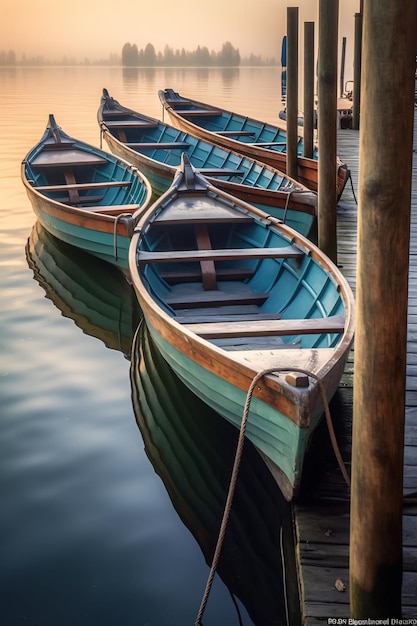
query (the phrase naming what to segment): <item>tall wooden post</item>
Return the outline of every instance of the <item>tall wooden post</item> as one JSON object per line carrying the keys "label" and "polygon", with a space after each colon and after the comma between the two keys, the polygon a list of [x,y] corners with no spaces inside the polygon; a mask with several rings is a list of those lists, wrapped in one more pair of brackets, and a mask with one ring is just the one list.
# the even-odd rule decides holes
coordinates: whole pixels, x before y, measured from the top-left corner
{"label": "tall wooden post", "polygon": [[358,222],[357,317],[355,349],[350,564],[351,614],[353,618],[401,617],[403,469],[408,280],[414,97],[414,61],[416,34],[417,4],[415,0],[366,0],[364,4],[361,124]]}
{"label": "tall wooden post", "polygon": [[359,129],[360,104],[361,96],[361,75],[362,53],[362,13],[355,13],[355,27],[354,50],[354,70],[353,93],[352,118],[352,127],[355,131]]}
{"label": "tall wooden post", "polygon": [[345,89],[344,88],[345,83],[344,82],[345,68],[346,50],[346,46],[347,38],[343,36],[342,43],[341,68],[340,77],[340,87],[339,94],[340,92],[340,97],[343,97]]}
{"label": "tall wooden post", "polygon": [[303,147],[303,156],[311,159],[313,155],[314,139],[314,75],[315,71],[314,66],[314,22],[305,22],[304,25],[304,124]]}
{"label": "tall wooden post", "polygon": [[337,110],[337,52],[339,0],[319,0],[319,52],[318,75],[318,139],[319,149],[318,172],[318,245],[333,261],[337,262],[336,205],[336,186]]}
{"label": "tall wooden post", "polygon": [[294,179],[298,179],[298,157],[297,153],[298,139],[298,7],[287,7],[287,116],[287,174]]}

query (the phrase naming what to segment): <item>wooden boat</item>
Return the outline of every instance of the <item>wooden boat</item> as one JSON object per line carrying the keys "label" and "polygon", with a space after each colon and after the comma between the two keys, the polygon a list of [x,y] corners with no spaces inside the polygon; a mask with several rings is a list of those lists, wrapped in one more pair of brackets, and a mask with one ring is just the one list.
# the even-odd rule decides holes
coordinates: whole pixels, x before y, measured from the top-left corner
{"label": "wooden boat", "polygon": [[[192,168],[184,154],[183,163],[171,187],[139,221],[132,238],[129,256],[131,277],[143,313],[153,338],[161,353],[184,383],[198,396],[237,427],[241,424],[247,395],[254,378],[264,374],[257,383],[251,400],[246,434],[263,456],[287,499],[293,498],[299,487],[304,457],[310,437],[323,413],[323,392],[329,401],[337,389],[353,337],[354,328],[353,297],[347,282],[336,266],[312,243],[270,216],[216,188]],[[272,367],[276,373],[268,373]]]}
{"label": "wooden boat", "polygon": [[[177,128],[218,144],[229,149],[236,150],[246,155],[277,168],[283,172],[287,172],[286,159],[286,149],[287,135],[286,130],[278,125],[273,125],[191,99],[183,97],[172,89],[159,90],[159,96],[163,106],[169,115],[172,124]],[[317,148],[311,160],[302,156],[303,139],[300,134],[298,141],[298,180],[310,189],[317,191],[318,185],[318,153]],[[338,157],[335,169],[335,190],[337,198],[340,198],[349,176],[349,169]]]}
{"label": "wooden boat", "polygon": [[274,168],[227,149],[220,147],[175,128],[155,119],[124,107],[104,89],[98,113],[98,119],[102,134],[111,151],[138,167],[148,178],[156,195],[160,195],[166,191],[172,182],[181,160],[181,152],[186,152],[192,165],[202,172],[216,186],[250,203],[280,219],[306,236],[313,232],[316,224],[317,199],[316,194]]}
{"label": "wooden boat", "polygon": [[[156,348],[145,324],[141,324],[134,338],[130,372],[133,409],[149,460],[163,483],[177,514],[196,540],[208,565],[212,562],[213,554],[227,497],[238,432],[235,428],[196,397],[177,377]],[[238,483],[228,523],[226,537],[220,557],[217,573],[231,594],[239,598],[254,624],[300,624],[297,579],[295,569],[291,510],[254,447],[247,441],[240,467]]]}
{"label": "wooden boat", "polygon": [[140,212],[146,209],[151,199],[151,185],[138,170],[125,162],[93,146],[69,137],[56,123],[54,116],[50,115],[46,129],[41,139],[28,153],[21,165],[21,177],[34,211],[43,226],[52,234],[62,240],[97,256],[124,269],[128,267],[127,259],[130,237]]}
{"label": "wooden boat", "polygon": [[46,298],[50,299],[63,316],[72,320],[84,333],[101,341],[107,348],[121,352],[130,359],[133,337],[141,318],[141,312],[132,285],[125,280],[118,268],[107,263],[54,237],[37,220],[33,226],[26,245],[26,255],[28,266],[32,269],[34,277],[44,291]]}

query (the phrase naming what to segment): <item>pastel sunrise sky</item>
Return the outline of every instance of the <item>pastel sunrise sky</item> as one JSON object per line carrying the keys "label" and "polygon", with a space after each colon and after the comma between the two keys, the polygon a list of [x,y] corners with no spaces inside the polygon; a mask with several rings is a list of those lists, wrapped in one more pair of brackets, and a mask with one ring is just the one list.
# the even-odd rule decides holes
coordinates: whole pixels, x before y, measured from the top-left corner
{"label": "pastel sunrise sky", "polygon": [[[318,0],[215,0],[200,2],[193,0],[40,0],[29,2],[14,0],[1,0],[2,16],[0,23],[0,51],[14,50],[18,58],[24,53],[27,57],[42,56],[46,59],[60,59],[66,56],[78,60],[107,58],[112,54],[121,55],[122,46],[127,42],[143,48],[149,43],[153,44],[157,52],[163,51],[166,44],[175,49],[195,50],[198,45],[205,46],[210,50],[219,51],[223,43],[230,41],[243,57],[252,53],[264,57],[280,59],[281,41],[286,29],[286,10],[288,6],[299,6],[300,34],[304,21],[317,21]],[[339,0],[339,40],[347,36],[347,50],[353,49],[354,14],[359,11],[360,0]]]}

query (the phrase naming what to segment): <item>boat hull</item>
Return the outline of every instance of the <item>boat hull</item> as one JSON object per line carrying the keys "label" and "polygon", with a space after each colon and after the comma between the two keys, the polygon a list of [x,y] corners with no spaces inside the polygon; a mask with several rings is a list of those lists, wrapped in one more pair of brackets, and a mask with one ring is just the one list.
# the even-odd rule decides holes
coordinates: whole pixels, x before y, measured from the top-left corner
{"label": "boat hull", "polygon": [[[276,168],[257,161],[240,153],[217,147],[213,143],[188,133],[179,132],[175,129],[157,120],[123,107],[106,93],[103,97],[98,113],[102,136],[113,153],[129,162],[142,171],[152,185],[155,198],[165,193],[172,183],[181,159],[182,151],[186,152],[194,166],[228,172],[228,175],[205,176],[211,183],[219,188],[283,221],[292,228],[305,236],[315,236],[317,196],[305,186],[286,176]],[[234,176],[230,172],[234,169],[240,173]],[[137,128],[133,125],[137,119]],[[176,144],[183,148],[174,148]]]}
{"label": "boat hull", "polygon": [[[281,141],[283,146],[276,149],[270,149],[251,143],[250,138],[246,137],[239,139],[210,130],[199,124],[197,116],[184,116],[180,111],[186,106],[181,104],[181,96],[172,100],[168,100],[167,93],[172,90],[160,91],[159,96],[163,105],[169,116],[171,124],[178,129],[193,134],[200,139],[212,142],[227,149],[238,151],[247,156],[269,165],[287,174],[286,143],[286,131],[273,127],[277,132],[282,133]],[[304,157],[299,154],[298,159],[297,180],[310,189],[316,191],[318,190],[318,160]],[[346,164],[345,165],[338,157],[335,178],[336,197],[339,199],[344,189],[350,174]],[[211,109],[209,105],[192,100],[183,100],[189,102],[196,108]],[[258,129],[262,122],[241,116],[237,116],[240,120],[252,123]],[[236,114],[219,109],[219,111],[231,116]]]}
{"label": "boat hull", "polygon": [[[218,179],[212,184],[240,199],[251,204],[282,221],[302,235],[311,237],[314,232],[314,227],[316,223],[316,217],[314,204],[310,195],[295,194],[291,202],[291,209],[285,209],[286,196],[284,192],[272,192],[266,189],[258,188],[251,188]],[[136,167],[142,171],[151,184],[155,199],[168,190],[174,178],[177,168],[160,163],[148,158],[139,152],[126,147],[109,133],[104,131],[104,137],[112,152],[130,162]],[[281,199],[282,206],[277,206],[277,198]]]}
{"label": "boat hull", "polygon": [[96,256],[124,270],[128,270],[128,255],[130,239],[133,232],[134,224],[132,216],[128,215],[120,220],[114,233],[115,226],[114,219],[104,215],[90,214],[86,211],[84,215],[77,209],[76,214],[67,207],[46,199],[34,193],[28,187],[28,196],[31,202],[34,213],[46,230],[59,239]]}
{"label": "boat hull", "polygon": [[131,241],[129,263],[133,284],[150,333],[160,352],[181,380],[203,401],[239,429],[246,410],[248,417],[246,434],[267,462],[283,493],[289,501],[299,489],[305,452],[312,434],[338,386],[353,339],[353,297],[346,281],[336,266],[311,242],[257,209],[215,188],[194,170],[184,156],[184,163],[171,188],[139,222]]}
{"label": "boat hull", "polygon": [[59,239],[94,255],[127,271],[129,242],[136,221],[151,201],[151,185],[141,173],[126,162],[95,147],[70,137],[56,124],[54,116],[50,115],[48,124],[41,139],[26,156],[21,165],[21,178],[35,214],[45,229]]}
{"label": "boat hull", "polygon": [[[299,490],[304,458],[311,436],[323,414],[324,406],[317,383],[311,380],[307,389],[297,389],[285,383],[285,374],[278,374],[274,376],[267,376],[258,383],[251,401],[246,433],[268,466],[286,499],[291,501]],[[253,367],[245,367],[222,351],[217,351],[178,331],[168,320],[158,316],[153,307],[148,307],[141,296],[140,303],[150,333],[161,354],[185,385],[209,406],[239,429],[241,425],[248,391],[259,370]],[[325,390],[328,403],[336,391],[345,366],[348,352],[336,356],[333,350],[317,349],[306,359],[302,350],[282,349],[269,364],[275,361],[277,371],[297,370],[295,363],[303,370],[318,377]]]}

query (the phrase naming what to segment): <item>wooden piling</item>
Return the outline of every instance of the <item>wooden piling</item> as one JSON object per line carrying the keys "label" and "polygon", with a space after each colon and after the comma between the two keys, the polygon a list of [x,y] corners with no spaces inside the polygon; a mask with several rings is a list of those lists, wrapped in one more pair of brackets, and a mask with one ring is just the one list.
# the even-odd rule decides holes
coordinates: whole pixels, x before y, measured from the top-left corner
{"label": "wooden piling", "polygon": [[339,0],[319,0],[319,51],[318,74],[318,139],[319,149],[318,172],[318,245],[333,261],[337,263],[336,208],[336,183],[337,109],[337,64]]}
{"label": "wooden piling", "polygon": [[340,91],[339,89],[340,97],[342,98],[344,94],[345,90],[344,86],[345,86],[344,78],[345,74],[345,68],[346,50],[346,46],[347,38],[343,36],[342,43],[341,65],[340,80]]}
{"label": "wooden piling", "polygon": [[355,350],[350,555],[350,592],[352,618],[401,618],[403,473],[408,277],[414,96],[414,63],[417,9],[415,0],[367,0],[364,4],[363,29],[359,193],[358,220],[357,315]]}
{"label": "wooden piling", "polygon": [[287,129],[287,174],[294,179],[298,179],[298,74],[298,7],[287,7],[287,107],[286,111]]}
{"label": "wooden piling", "polygon": [[303,155],[305,158],[312,158],[313,154],[314,140],[314,77],[315,73],[314,52],[314,22],[305,22],[304,27],[304,115]]}
{"label": "wooden piling", "polygon": [[357,130],[359,129],[360,106],[361,92],[361,75],[362,53],[362,13],[355,13],[355,27],[354,50],[354,69],[353,92],[352,117],[352,129]]}

